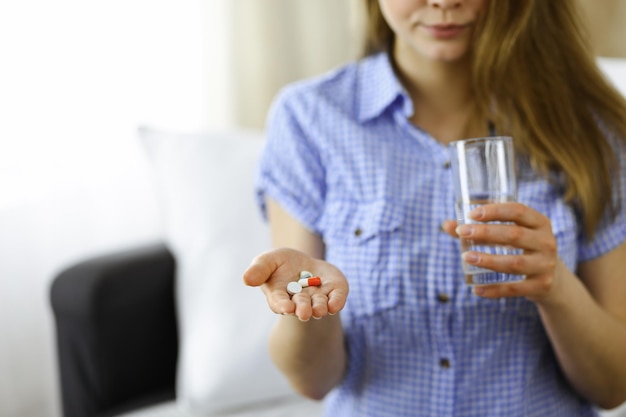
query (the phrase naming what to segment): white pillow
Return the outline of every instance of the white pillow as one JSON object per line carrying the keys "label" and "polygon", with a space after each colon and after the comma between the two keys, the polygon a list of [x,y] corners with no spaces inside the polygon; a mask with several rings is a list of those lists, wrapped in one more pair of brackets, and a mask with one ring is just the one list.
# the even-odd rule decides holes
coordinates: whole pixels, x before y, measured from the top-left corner
{"label": "white pillow", "polygon": [[620,58],[599,57],[597,61],[600,68],[619,91],[626,97],[626,59]]}
{"label": "white pillow", "polygon": [[254,167],[263,144],[263,134],[255,131],[235,131],[226,133],[200,134],[169,133],[141,127],[140,134],[155,172],[157,190],[164,219],[165,241],[177,260],[176,294],[180,341],[177,383],[177,401],[193,411],[208,415],[214,415],[224,410],[249,406],[255,403],[296,396],[285,379],[270,361],[267,341],[269,330],[275,319],[259,289],[246,287],[242,280],[242,274],[254,256],[270,248],[269,229],[263,221],[254,201],[253,180]]}

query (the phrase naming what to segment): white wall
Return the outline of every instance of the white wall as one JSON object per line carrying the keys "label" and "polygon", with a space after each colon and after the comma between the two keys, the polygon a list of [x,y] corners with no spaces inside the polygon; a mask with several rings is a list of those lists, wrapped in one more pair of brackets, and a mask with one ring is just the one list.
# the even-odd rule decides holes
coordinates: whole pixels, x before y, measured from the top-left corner
{"label": "white wall", "polygon": [[[214,8],[224,8],[226,0],[188,0],[28,1],[0,1],[0,417],[52,417],[60,415],[53,324],[48,298],[49,285],[54,274],[68,264],[88,255],[157,240],[161,233],[147,168],[135,132],[140,123],[187,130],[228,125],[229,117],[223,98],[224,81],[227,70],[217,59],[227,51],[206,39],[219,39],[209,31],[221,29]],[[212,78],[209,67],[219,75]]]}
{"label": "white wall", "polygon": [[[227,129],[235,126],[235,66],[250,49],[241,48],[254,33],[245,29],[237,49],[232,34],[243,27],[232,28],[235,7],[258,6],[255,0],[119,0],[97,1],[71,0],[0,1],[0,417],[55,417],[60,415],[53,322],[48,297],[51,280],[63,267],[91,255],[153,241],[160,237],[159,221],[149,170],[134,132],[142,124],[179,130]],[[303,70],[295,59],[279,64],[287,72]],[[292,0],[268,2],[276,16]],[[272,55],[264,54],[267,60],[253,65],[277,65]],[[325,7],[338,6],[334,0],[325,0]],[[300,9],[291,7],[289,11],[297,17]],[[298,7],[305,7],[309,1],[301,0]],[[283,21],[294,17],[280,15]]]}

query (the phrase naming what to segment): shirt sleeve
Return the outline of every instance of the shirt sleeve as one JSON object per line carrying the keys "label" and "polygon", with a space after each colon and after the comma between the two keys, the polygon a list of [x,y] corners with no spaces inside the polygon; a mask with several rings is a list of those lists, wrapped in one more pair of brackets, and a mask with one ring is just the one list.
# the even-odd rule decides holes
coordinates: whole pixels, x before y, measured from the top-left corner
{"label": "shirt sleeve", "polygon": [[325,171],[320,154],[319,138],[315,136],[316,116],[310,93],[294,87],[289,87],[279,93],[269,112],[266,133],[266,142],[257,167],[255,186],[256,197],[263,217],[267,220],[266,205],[266,197],[271,198],[310,231],[318,232],[317,224],[321,215],[325,194]]}
{"label": "shirt sleeve", "polygon": [[612,144],[615,150],[618,163],[617,173],[614,177],[613,191],[613,195],[615,211],[612,212],[608,207],[600,222],[593,239],[589,240],[583,233],[579,242],[579,261],[587,261],[598,257],[611,251],[621,244],[626,240],[626,142],[613,140]]}

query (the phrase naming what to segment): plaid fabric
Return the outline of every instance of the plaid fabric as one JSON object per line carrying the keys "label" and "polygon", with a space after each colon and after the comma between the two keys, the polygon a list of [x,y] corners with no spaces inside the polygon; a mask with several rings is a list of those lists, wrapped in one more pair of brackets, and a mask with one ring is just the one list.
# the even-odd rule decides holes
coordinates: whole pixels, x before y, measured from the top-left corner
{"label": "plaid fabric", "polygon": [[[326,245],[326,259],[343,270],[351,285],[347,305],[342,314],[350,360],[345,380],[326,398],[327,417],[474,416],[574,417],[596,415],[592,406],[576,395],[563,379],[534,304],[524,299],[485,300],[473,295],[464,282],[458,241],[439,230],[443,220],[455,218],[448,149],[406,120],[413,112],[411,100],[396,79],[387,56],[382,54],[351,64],[316,79],[296,83],[280,93],[269,115],[266,146],[258,168],[257,189],[260,208],[264,212],[264,196],[270,196],[304,225],[322,236]],[[522,161],[518,199],[551,217],[562,258],[572,270],[580,260],[600,255],[620,244],[626,237],[624,209],[615,223],[606,222],[593,242],[585,241],[573,209],[564,203],[555,187],[537,176]]]}

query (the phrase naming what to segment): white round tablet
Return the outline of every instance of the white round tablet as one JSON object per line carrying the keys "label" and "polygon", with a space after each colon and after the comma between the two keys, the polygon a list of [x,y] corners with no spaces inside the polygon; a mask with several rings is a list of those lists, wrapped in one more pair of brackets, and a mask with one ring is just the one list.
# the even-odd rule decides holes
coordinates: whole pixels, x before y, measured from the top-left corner
{"label": "white round tablet", "polygon": [[292,281],[287,285],[287,292],[292,295],[302,292],[302,287],[298,282]]}
{"label": "white round tablet", "polygon": [[304,270],[300,272],[300,279],[304,279],[312,277],[314,275],[311,272]]}

